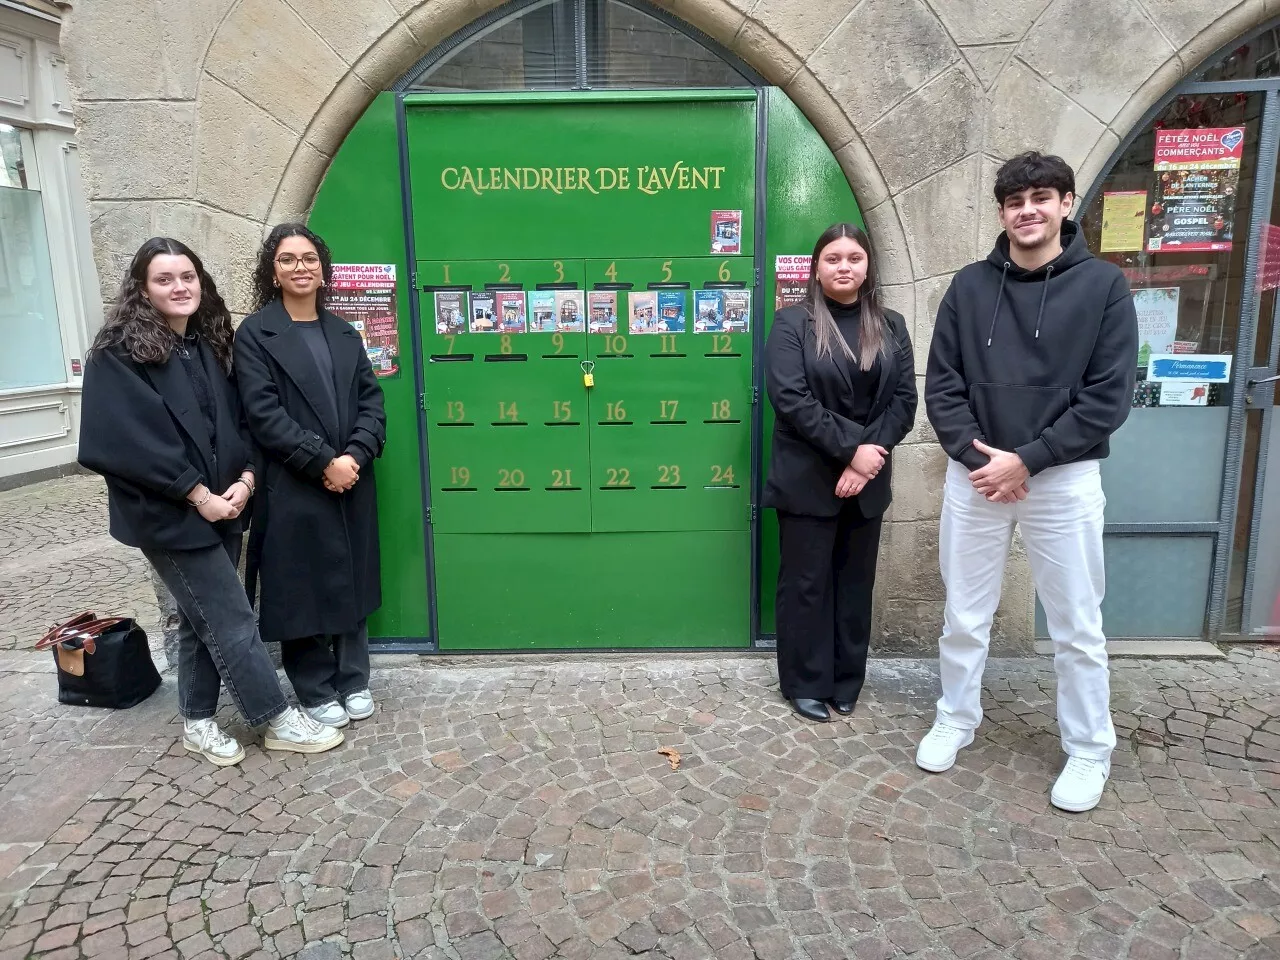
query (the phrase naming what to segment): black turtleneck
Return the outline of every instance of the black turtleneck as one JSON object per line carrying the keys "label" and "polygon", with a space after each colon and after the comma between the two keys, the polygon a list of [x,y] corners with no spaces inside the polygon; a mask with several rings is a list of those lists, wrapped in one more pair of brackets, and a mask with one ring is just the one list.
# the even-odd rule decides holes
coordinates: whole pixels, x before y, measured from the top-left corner
{"label": "black turtleneck", "polygon": [[[877,356],[870,371],[862,371],[858,362],[849,360],[849,367],[854,388],[853,420],[865,424],[874,401],[879,379],[881,359]],[[859,301],[846,305],[825,296],[826,304],[842,337],[857,357],[860,349],[861,307]]]}

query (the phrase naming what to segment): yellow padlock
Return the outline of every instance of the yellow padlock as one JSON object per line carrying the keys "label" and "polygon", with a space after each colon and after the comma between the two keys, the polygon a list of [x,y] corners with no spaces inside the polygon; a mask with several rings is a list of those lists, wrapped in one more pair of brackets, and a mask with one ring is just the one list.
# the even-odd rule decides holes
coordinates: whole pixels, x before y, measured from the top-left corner
{"label": "yellow padlock", "polygon": [[594,376],[593,372],[595,364],[591,361],[582,361],[581,366],[583,373],[583,377],[584,387],[589,388],[594,387]]}

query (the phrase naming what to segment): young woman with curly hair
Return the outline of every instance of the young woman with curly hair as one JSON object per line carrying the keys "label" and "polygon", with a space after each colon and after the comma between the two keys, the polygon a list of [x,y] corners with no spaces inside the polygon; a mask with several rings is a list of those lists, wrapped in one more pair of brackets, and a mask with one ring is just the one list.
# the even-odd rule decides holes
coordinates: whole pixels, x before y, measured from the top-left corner
{"label": "young woman with curly hair", "polygon": [[381,454],[387,432],[382,393],[358,331],[323,306],[332,276],[332,255],[322,239],[299,223],[274,227],[264,244],[255,274],[256,310],[238,329],[234,347],[239,389],[252,436],[264,454],[264,492],[259,496],[250,537],[248,579],[251,591],[260,586],[260,630],[265,640],[281,642],[284,668],[304,709],[317,721],[337,727],[372,715],[375,706],[369,688],[369,649],[365,620],[381,604],[377,504],[372,462]]}
{"label": "young woman with curly hair", "polygon": [[90,351],[84,375],[79,462],[107,480],[111,536],[142,551],[173,595],[179,610],[178,700],[184,723],[183,746],[222,767],[240,762],[244,749],[214,721],[223,682],[248,725],[269,724],[264,747],[306,753],[322,752],[340,744],[343,737],[288,704],[255,624],[255,617],[237,573],[243,519],[255,490],[257,472],[231,373],[233,334],[230,313],[196,253],[177,240],[153,237],[138,250],[123,281],[118,300]]}

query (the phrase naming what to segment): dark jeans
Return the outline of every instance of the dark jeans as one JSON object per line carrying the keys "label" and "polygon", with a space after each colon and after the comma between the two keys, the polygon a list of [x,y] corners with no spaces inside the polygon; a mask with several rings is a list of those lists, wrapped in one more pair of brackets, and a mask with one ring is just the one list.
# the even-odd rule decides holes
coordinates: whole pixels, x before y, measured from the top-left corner
{"label": "dark jeans", "polygon": [[781,560],[776,600],[777,658],[781,691],[784,697],[857,702],[864,682],[871,629],[872,600],[882,519],[863,517],[856,499],[850,498],[836,517],[813,517],[779,513]]}
{"label": "dark jeans", "polygon": [[217,713],[220,687],[223,682],[248,725],[258,726],[281,713],[288,705],[269,655],[259,635],[255,615],[236,570],[242,541],[238,533],[227,537],[222,544],[196,550],[142,550],[174,598],[179,611],[178,640],[178,694],[180,713],[188,720],[211,718]]}
{"label": "dark jeans", "polygon": [[313,707],[335,700],[341,703],[347,696],[367,688],[369,684],[370,660],[367,626],[362,620],[357,630],[347,633],[317,636],[281,641],[282,664],[302,706]]}

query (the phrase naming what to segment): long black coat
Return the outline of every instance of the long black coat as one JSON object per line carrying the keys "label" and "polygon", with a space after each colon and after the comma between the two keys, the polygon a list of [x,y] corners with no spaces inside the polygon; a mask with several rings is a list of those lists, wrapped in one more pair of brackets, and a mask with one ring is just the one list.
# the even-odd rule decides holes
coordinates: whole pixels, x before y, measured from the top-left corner
{"label": "long black coat", "polygon": [[[893,347],[882,356],[874,401],[865,422],[854,421],[854,378],[866,375],[838,349],[820,359],[808,307],[792,306],[777,313],[766,344],[765,359],[766,390],[776,415],[769,472],[763,501],[765,506],[805,516],[836,516],[845,501],[835,495],[835,487],[843,470],[851,461],[860,444],[877,444],[891,450],[911,431],[918,403],[911,341],[901,314],[885,310]],[[891,455],[878,475],[856,497],[864,517],[883,515],[891,502]]]}
{"label": "long black coat", "polygon": [[[338,419],[334,423],[315,360],[279,299],[244,320],[236,334],[234,356],[237,381],[252,437],[262,452],[265,477],[260,481],[250,537],[247,576],[250,593],[260,584],[260,633],[265,640],[274,641],[351,631],[381,604],[380,569],[376,489],[372,460],[381,454],[387,433],[383,396],[358,332],[343,320],[322,309],[320,318],[333,360]],[[332,494],[323,487],[323,469],[341,453],[349,453],[361,464],[360,479],[350,491]]]}
{"label": "long black coat", "polygon": [[132,547],[189,550],[221,544],[224,537],[240,529],[244,516],[214,524],[204,519],[185,497],[201,482],[219,496],[247,469],[256,469],[251,460],[252,445],[244,424],[237,392],[203,340],[197,340],[197,351],[212,390],[215,409],[215,438],[210,437],[184,362],[174,354],[163,364],[136,363],[122,346],[91,351],[84,373],[78,463],[106,478],[111,536]]}

